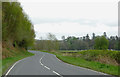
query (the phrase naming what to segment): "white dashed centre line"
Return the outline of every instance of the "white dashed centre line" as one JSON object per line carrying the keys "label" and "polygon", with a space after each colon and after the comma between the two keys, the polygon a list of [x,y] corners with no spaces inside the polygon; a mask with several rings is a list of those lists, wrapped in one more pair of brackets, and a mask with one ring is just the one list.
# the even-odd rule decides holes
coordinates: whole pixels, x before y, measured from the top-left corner
{"label": "white dashed centre line", "polygon": [[[50,68],[46,66],[42,63],[42,58],[46,55],[43,55],[40,59],[39,61],[41,65],[48,69],[49,71],[50,69]],[[55,71],[50,70],[52,71],[52,72],[61,77],[64,77]]]}

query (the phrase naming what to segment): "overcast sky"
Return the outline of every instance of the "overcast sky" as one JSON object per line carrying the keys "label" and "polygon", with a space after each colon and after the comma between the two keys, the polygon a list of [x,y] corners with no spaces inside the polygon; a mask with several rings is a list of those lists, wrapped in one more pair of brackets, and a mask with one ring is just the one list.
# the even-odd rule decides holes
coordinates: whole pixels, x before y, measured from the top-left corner
{"label": "overcast sky", "polygon": [[24,11],[26,12],[30,19],[33,23],[36,35],[36,39],[38,39],[41,37],[46,38],[47,33],[51,33],[55,34],[58,39],[61,39],[61,36],[75,36],[79,37],[84,36],[88,33],[91,37],[93,32],[97,35],[102,35],[104,31],[105,32],[106,32],[108,36],[113,35],[113,36],[118,35],[118,0],[18,0],[20,1]]}

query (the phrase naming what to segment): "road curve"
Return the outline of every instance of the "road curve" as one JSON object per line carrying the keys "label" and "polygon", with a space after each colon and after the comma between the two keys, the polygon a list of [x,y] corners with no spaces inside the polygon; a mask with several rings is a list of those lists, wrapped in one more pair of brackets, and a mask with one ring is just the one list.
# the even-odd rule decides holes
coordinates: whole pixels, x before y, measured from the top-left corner
{"label": "road curve", "polygon": [[68,77],[72,76],[76,77],[74,76],[81,77],[79,76],[83,77],[87,76],[98,77],[104,76],[105,77],[109,77],[104,74],[99,72],[98,72],[87,69],[72,65],[65,63],[61,61],[57,58],[56,57],[55,55],[43,52],[37,51],[28,51],[35,54],[34,56],[28,57],[18,62],[13,66],[11,70],[7,70],[10,72],[7,72],[7,75],[14,75],[19,76],[17,75],[23,76],[21,75],[25,76],[29,75],[30,77],[30,75],[39,76],[37,77],[42,76],[50,76],[48,77],[52,76],[53,77],[53,76],[58,77]]}

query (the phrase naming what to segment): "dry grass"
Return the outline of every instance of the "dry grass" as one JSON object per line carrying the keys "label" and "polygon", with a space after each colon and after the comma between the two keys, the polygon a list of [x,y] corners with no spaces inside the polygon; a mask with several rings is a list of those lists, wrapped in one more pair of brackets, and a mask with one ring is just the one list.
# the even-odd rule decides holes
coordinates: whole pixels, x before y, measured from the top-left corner
{"label": "dry grass", "polygon": [[117,61],[116,60],[106,56],[103,56],[99,55],[96,61],[107,64],[118,65]]}

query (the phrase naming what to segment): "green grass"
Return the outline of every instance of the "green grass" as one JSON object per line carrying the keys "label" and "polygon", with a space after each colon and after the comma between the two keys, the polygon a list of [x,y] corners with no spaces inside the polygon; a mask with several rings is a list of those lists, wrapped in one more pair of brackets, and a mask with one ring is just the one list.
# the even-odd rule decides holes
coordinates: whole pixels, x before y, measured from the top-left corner
{"label": "green grass", "polygon": [[2,76],[2,60],[0,58],[0,76]]}
{"label": "green grass", "polygon": [[113,75],[118,75],[118,66],[111,65],[107,64],[99,63],[101,62],[89,61],[85,60],[79,57],[63,56],[61,55],[56,55],[59,59],[67,63],[79,66],[84,67],[98,71],[106,73]]}
{"label": "green grass", "polygon": [[27,57],[34,55],[34,54],[31,53],[26,51],[23,51],[18,53],[17,52],[16,56],[6,58],[2,60],[2,74],[3,74],[8,70],[6,69],[10,69],[8,68],[15,63],[15,62],[24,58]]}
{"label": "green grass", "polygon": [[[82,67],[88,68],[94,70],[98,71],[112,75],[118,75],[118,66],[117,65],[107,64],[102,63],[95,61],[90,60],[90,61],[87,60],[81,57],[67,56],[63,55],[63,53],[58,52],[60,51],[56,52],[52,52],[44,51],[42,52],[47,52],[53,54],[55,54],[57,57],[58,58],[63,61],[67,63]],[[97,52],[97,50],[93,51],[92,53],[90,52],[91,55],[94,56],[92,55],[97,56],[97,54],[100,54],[101,52],[102,51],[98,50],[100,52]],[[81,52],[76,53],[72,53],[73,55],[81,53],[84,55],[88,54],[84,51]],[[105,52],[105,53],[102,54],[108,54],[109,53],[110,56],[110,52]],[[114,53],[113,50],[112,53]],[[117,52],[116,50],[115,54]],[[92,51],[91,49],[90,51]],[[66,52],[68,52],[67,50]]]}
{"label": "green grass", "polygon": [[119,53],[120,53],[119,51],[115,51],[107,50],[86,50],[78,53],[81,53],[79,54],[86,55],[87,54],[89,56],[96,56],[100,55],[103,56],[108,56],[112,58],[113,59],[117,59],[119,57],[118,54]]}
{"label": "green grass", "polygon": [[59,52],[79,52],[79,50],[74,51],[76,50],[59,50]]}

